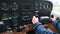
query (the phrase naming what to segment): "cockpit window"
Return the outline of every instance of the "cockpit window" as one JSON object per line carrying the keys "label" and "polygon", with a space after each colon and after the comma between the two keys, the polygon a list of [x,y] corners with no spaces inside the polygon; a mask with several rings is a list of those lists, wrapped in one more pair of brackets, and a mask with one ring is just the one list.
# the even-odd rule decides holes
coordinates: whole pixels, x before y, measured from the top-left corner
{"label": "cockpit window", "polygon": [[55,18],[60,17],[60,0],[50,0],[53,4],[53,9],[51,14],[55,16]]}

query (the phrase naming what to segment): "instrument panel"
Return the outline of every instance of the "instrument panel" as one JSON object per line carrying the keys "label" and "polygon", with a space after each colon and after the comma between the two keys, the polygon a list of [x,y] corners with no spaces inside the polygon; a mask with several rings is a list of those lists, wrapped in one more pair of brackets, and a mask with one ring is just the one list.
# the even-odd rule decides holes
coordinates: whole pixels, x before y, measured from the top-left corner
{"label": "instrument panel", "polygon": [[[53,4],[50,1],[36,1],[36,0],[29,0],[29,1],[28,0],[12,0],[10,1],[10,0],[6,0],[6,1],[2,0],[2,2],[0,3],[1,6],[0,6],[0,10],[3,13],[1,15],[2,15],[2,18],[7,18],[10,19],[11,18],[12,19],[12,18],[16,18],[17,20],[20,20],[18,21],[21,24],[23,23],[23,24],[30,24],[30,23],[33,23],[31,22],[32,18],[35,15],[35,16],[39,17],[39,20],[41,16],[48,16],[49,17],[53,7]],[[17,19],[18,17],[19,19]],[[19,21],[20,21],[20,22]]]}

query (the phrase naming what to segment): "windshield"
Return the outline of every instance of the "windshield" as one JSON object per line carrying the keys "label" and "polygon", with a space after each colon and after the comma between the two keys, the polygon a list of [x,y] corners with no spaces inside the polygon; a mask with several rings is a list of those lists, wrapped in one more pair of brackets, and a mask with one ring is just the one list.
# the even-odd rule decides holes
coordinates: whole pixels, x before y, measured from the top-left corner
{"label": "windshield", "polygon": [[50,0],[53,4],[53,9],[51,14],[55,16],[55,18],[60,17],[60,0]]}

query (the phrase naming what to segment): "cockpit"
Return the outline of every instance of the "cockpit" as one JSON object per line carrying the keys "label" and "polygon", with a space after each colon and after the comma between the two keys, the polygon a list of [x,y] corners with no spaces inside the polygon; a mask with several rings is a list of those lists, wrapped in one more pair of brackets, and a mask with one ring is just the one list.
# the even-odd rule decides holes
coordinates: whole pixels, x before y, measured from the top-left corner
{"label": "cockpit", "polygon": [[[41,22],[43,26],[48,27],[55,32],[57,32],[54,26],[50,23],[52,21],[49,20],[51,15],[56,15],[53,11],[54,9],[55,11],[54,5],[55,5],[52,1],[54,0],[0,0],[0,26],[3,30],[4,29],[3,31],[0,29],[2,31],[1,33],[4,32],[9,31],[9,32],[14,31],[18,30],[16,31],[19,32],[25,31],[24,28],[27,27],[28,24],[30,27],[34,24],[32,24],[32,20],[33,16],[35,16],[39,18],[39,22]],[[58,18],[56,16],[54,17]],[[54,27],[55,30],[53,30]],[[50,25],[52,26],[49,26]],[[1,27],[1,26],[2,26],[3,27]],[[52,27],[53,27],[53,28],[52,29]],[[16,32],[15,31],[15,33],[16,33]]]}

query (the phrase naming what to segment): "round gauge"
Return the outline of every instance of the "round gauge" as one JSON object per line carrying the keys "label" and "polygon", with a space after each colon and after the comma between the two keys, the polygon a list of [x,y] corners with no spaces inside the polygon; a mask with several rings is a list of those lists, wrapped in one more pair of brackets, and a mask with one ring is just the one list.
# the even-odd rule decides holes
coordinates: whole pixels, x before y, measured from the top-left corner
{"label": "round gauge", "polygon": [[18,8],[18,4],[15,2],[11,4],[11,9],[13,10],[17,10]]}
{"label": "round gauge", "polygon": [[1,10],[8,10],[9,8],[7,4],[3,2],[1,5]]}

